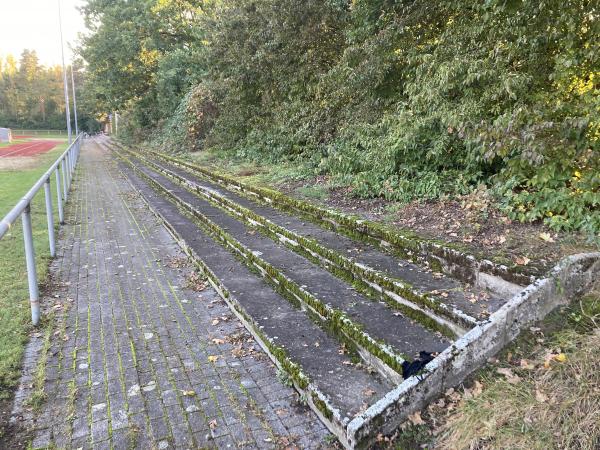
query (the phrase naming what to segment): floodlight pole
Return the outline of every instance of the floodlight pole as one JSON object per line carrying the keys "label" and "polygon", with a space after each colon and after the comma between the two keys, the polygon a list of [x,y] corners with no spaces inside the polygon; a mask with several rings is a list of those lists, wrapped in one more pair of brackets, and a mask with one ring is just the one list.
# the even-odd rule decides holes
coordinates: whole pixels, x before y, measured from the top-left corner
{"label": "floodlight pole", "polygon": [[79,133],[78,126],[77,109],[76,96],[74,80],[73,65],[71,65],[71,81],[72,85],[73,103],[74,120],[75,124],[75,136],[78,136]]}
{"label": "floodlight pole", "polygon": [[65,111],[67,126],[68,138],[68,142],[70,146],[72,140],[72,136],[70,116],[69,97],[68,92],[67,75],[65,66],[64,53],[62,26],[61,10],[60,5],[60,0],[57,0],[58,4],[59,22],[60,35],[61,45],[62,61],[63,79],[64,92],[65,100]]}

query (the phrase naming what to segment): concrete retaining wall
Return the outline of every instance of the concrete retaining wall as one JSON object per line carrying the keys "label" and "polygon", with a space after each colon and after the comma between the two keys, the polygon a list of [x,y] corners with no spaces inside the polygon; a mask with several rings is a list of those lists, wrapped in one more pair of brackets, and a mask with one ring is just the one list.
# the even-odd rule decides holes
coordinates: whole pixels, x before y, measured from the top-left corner
{"label": "concrete retaining wall", "polygon": [[591,253],[571,256],[564,259],[544,278],[533,283],[515,295],[499,310],[490,316],[489,320],[475,327],[432,361],[421,375],[410,377],[363,413],[352,420],[347,426],[347,440],[353,448],[363,448],[369,445],[378,434],[391,432],[409,415],[420,409],[432,400],[441,395],[449,388],[457,385],[515,338],[524,327],[543,318],[550,312],[559,306],[568,304],[572,299],[589,290],[593,283],[600,280],[600,253]]}

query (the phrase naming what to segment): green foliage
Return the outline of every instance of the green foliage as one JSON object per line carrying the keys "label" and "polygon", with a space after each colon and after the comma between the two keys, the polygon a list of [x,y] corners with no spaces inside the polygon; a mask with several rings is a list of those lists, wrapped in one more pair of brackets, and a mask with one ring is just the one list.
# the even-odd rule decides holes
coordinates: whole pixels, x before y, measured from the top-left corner
{"label": "green foliage", "polygon": [[10,54],[4,61],[0,60],[0,126],[19,128],[65,129],[65,120],[62,75],[60,67],[56,66],[48,68],[40,65],[35,51],[24,50],[18,63]]}
{"label": "green foliage", "polygon": [[197,24],[203,13],[203,2],[184,0],[134,0],[88,0],[82,10],[91,33],[83,38],[79,53],[88,62],[89,86],[94,95],[98,112],[104,112],[118,110],[122,111],[125,126],[136,136],[142,136],[172,114],[185,94],[204,72],[201,53],[203,34]]}
{"label": "green foliage", "polygon": [[[95,32],[84,43],[82,52],[110,102],[127,113],[129,130],[156,129],[159,144],[174,151],[209,149],[232,158],[280,164],[295,164],[313,173],[332,175],[332,183],[350,186],[356,197],[380,196],[404,202],[466,193],[482,183],[492,187],[502,208],[513,218],[523,221],[545,220],[551,227],[599,234],[600,74],[600,32],[598,3],[584,0],[533,2],[502,0],[445,2],[388,0],[225,0],[205,2],[195,7],[183,0],[119,1],[89,0],[86,12],[97,21]],[[113,28],[121,29],[117,52],[112,42]],[[155,30],[179,30],[165,38]],[[194,14],[173,14],[192,10]]]}

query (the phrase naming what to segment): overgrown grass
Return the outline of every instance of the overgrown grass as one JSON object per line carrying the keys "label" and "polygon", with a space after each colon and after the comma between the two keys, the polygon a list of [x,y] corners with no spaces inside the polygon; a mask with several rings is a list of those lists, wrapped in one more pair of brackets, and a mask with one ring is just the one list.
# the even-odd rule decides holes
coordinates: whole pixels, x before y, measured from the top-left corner
{"label": "overgrown grass", "polygon": [[[232,158],[224,152],[212,151],[203,151],[199,152],[191,153],[185,155],[193,162],[213,169],[217,171],[221,171],[237,177],[243,178],[244,182],[254,185],[270,187],[276,186],[286,183],[305,179],[313,177],[312,173],[303,166],[292,162],[282,162],[275,164],[262,164],[238,158]],[[161,148],[158,148],[159,151],[165,151]]]}
{"label": "overgrown grass", "polygon": [[479,379],[484,388],[480,394],[463,398],[454,414],[449,417],[436,447],[447,449],[563,449],[572,448],[593,450],[599,448],[600,438],[600,291],[596,290],[571,306],[554,313],[538,328],[534,328],[523,336],[499,357],[501,369],[507,369],[518,378],[508,377],[497,372],[498,366],[488,367]]}
{"label": "overgrown grass", "polygon": [[[19,377],[23,351],[31,326],[29,299],[23,244],[22,228],[19,221],[0,241],[0,399],[8,398]],[[9,170],[0,171],[0,217],[4,216],[27,191],[66,147],[65,143],[48,152],[39,156],[35,168],[17,171]],[[32,220],[37,270],[39,283],[43,284],[47,280],[49,256],[48,241],[43,188],[36,196],[32,204]],[[54,215],[57,222],[57,208],[54,178],[52,184]]]}

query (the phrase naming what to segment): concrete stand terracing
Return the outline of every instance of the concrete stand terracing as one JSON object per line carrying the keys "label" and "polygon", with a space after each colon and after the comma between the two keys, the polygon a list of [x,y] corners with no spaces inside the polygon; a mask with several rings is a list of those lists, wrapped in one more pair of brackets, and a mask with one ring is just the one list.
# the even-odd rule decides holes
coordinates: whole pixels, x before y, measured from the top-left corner
{"label": "concrete stand terracing", "polygon": [[[552,309],[585,290],[600,271],[600,254],[577,255],[564,260],[544,278],[535,280],[533,276],[462,253],[437,243],[400,235],[377,225],[291,199],[273,191],[252,187],[174,158],[154,153],[139,154],[120,148],[119,155],[124,161],[123,169],[151,207],[194,259],[278,366],[285,371],[323,421],[348,449],[368,446],[378,434],[391,432],[406,416],[463,379],[514,338],[525,325],[542,318]],[[418,375],[403,380],[402,362],[421,350],[440,352]],[[430,293],[444,291],[443,297]]]}

